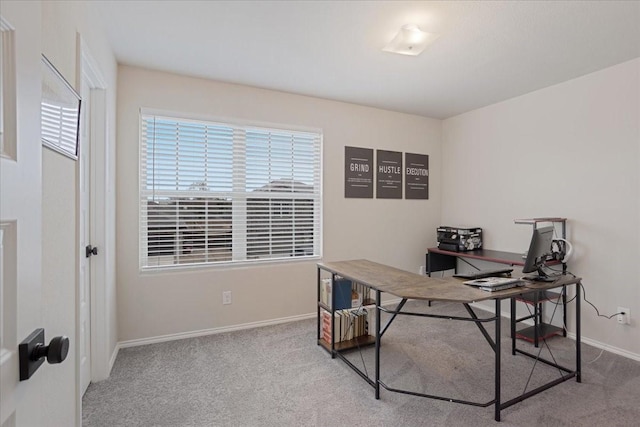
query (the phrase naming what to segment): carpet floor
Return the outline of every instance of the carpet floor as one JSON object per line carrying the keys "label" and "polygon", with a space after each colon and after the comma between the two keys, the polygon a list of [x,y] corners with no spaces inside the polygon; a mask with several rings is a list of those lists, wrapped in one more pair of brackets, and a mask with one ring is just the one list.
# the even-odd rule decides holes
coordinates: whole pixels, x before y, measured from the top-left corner
{"label": "carpet floor", "polygon": [[[587,345],[582,346],[582,384],[572,379],[502,411],[502,422],[498,425],[493,418],[493,406],[482,408],[381,390],[380,400],[375,400],[374,389],[339,359],[334,359],[316,343],[316,319],[122,349],[119,353],[109,379],[90,385],[83,399],[83,426],[337,426],[583,426],[640,426],[640,363]],[[489,402],[493,397],[493,352],[473,323],[399,316],[384,336],[381,354],[381,379],[389,387],[477,402]],[[508,319],[502,319],[502,380],[501,399],[505,401],[560,375],[560,370],[519,355],[511,356]],[[569,367],[575,366],[575,341],[556,336],[540,347],[541,356]],[[426,303],[412,301],[404,310],[467,316],[461,305],[440,303],[428,308]],[[347,357],[373,378],[373,347],[348,352]],[[539,351],[526,341],[517,340],[517,347],[530,352]]]}

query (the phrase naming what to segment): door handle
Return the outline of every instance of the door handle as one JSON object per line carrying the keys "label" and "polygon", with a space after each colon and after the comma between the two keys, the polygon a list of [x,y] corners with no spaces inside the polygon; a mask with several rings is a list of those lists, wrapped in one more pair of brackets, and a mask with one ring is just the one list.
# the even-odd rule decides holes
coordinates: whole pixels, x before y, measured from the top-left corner
{"label": "door handle", "polygon": [[85,249],[85,253],[87,258],[91,257],[93,255],[97,255],[98,253],[98,248],[90,245],[87,245]]}
{"label": "door handle", "polygon": [[69,349],[69,338],[65,336],[61,336],[55,337],[51,340],[49,345],[45,345],[44,329],[40,328],[35,330],[23,341],[19,345],[20,381],[29,379],[44,362],[45,357],[50,365],[60,363],[66,359]]}

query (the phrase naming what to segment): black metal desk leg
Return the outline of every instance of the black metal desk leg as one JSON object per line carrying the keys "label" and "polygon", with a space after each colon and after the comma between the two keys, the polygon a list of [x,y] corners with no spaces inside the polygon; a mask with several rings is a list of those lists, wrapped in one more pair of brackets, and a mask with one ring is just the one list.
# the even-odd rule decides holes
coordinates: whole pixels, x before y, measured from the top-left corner
{"label": "black metal desk leg", "polygon": [[516,348],[516,300],[513,296],[510,300],[510,308],[511,312],[510,317],[510,323],[511,343],[512,355],[516,354],[515,350]]}
{"label": "black metal desk leg", "polygon": [[500,421],[500,409],[501,403],[500,398],[501,392],[500,388],[501,384],[501,312],[501,300],[496,298],[495,303],[495,421]]}
{"label": "black metal desk leg", "polygon": [[539,318],[541,311],[539,307],[540,303],[539,302],[539,291],[535,291],[534,294],[534,305],[533,303],[534,311],[534,347],[538,348],[539,343],[540,333],[539,335],[541,325],[540,324]]}
{"label": "black metal desk leg", "polygon": [[381,316],[381,312],[380,308],[381,304],[381,292],[378,290],[376,290],[376,330],[375,353],[375,398],[378,399],[380,398],[380,345],[381,335],[380,330]]}
{"label": "black metal desk leg", "polygon": [[579,282],[575,285],[576,287],[576,379],[578,383],[581,383],[581,315],[580,310],[581,286],[581,282]]}
{"label": "black metal desk leg", "polygon": [[[566,285],[562,287],[562,291],[563,321],[563,337],[567,337],[567,331],[566,327],[567,323],[567,313],[566,306],[567,300],[566,296],[567,292],[567,288]],[[566,269],[566,264],[563,264],[563,268]]]}

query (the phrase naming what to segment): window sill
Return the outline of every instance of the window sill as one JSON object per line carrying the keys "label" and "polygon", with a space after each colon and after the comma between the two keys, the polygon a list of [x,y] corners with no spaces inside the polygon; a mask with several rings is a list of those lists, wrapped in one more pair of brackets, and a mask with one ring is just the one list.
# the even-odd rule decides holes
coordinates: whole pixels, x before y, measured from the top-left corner
{"label": "window sill", "polygon": [[175,274],[206,271],[219,271],[241,269],[255,268],[269,266],[288,264],[294,264],[308,262],[316,262],[322,259],[322,255],[312,255],[314,256],[298,257],[291,259],[268,259],[256,261],[228,262],[222,262],[214,264],[188,264],[153,267],[142,267],[138,270],[140,275],[147,276],[169,274]]}

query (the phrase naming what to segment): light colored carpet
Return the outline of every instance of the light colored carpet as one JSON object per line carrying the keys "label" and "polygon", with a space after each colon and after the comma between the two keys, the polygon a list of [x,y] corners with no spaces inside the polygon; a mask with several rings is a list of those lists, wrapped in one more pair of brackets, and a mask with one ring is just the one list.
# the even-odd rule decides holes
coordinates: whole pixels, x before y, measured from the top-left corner
{"label": "light colored carpet", "polygon": [[[493,407],[482,408],[394,393],[381,389],[381,400],[375,400],[373,388],[338,359],[331,359],[329,354],[316,344],[316,320],[311,320],[124,349],[120,351],[109,379],[89,386],[83,401],[83,426],[94,426],[445,426],[637,426],[640,419],[640,363],[606,352],[594,362],[600,353],[599,349],[583,345],[582,383],[570,380],[502,411],[502,424],[493,421]],[[473,323],[400,316],[383,338],[381,368],[383,381],[389,386],[484,403],[491,400],[493,391],[493,353]],[[560,374],[557,369],[538,363],[528,385],[527,380],[534,362],[523,356],[511,356],[508,320],[502,319],[502,401],[507,400]],[[557,337],[548,341],[554,356],[561,364],[572,367],[575,353],[574,340]],[[439,303],[429,308],[425,302],[409,302],[406,310],[467,315],[461,305]],[[369,377],[373,377],[373,347],[352,352],[347,357],[359,366],[365,361]],[[537,351],[531,344],[518,340],[518,348]],[[549,358],[548,350],[543,347],[542,356]]]}

